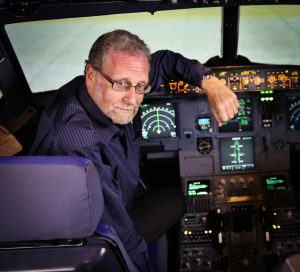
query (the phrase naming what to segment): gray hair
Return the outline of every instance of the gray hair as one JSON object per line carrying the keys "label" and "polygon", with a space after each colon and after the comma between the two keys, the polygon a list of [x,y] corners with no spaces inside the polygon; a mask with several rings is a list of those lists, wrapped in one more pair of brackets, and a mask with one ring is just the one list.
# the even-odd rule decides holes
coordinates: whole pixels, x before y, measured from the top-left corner
{"label": "gray hair", "polygon": [[150,65],[150,50],[144,41],[136,35],[129,32],[125,30],[115,30],[110,32],[109,32],[99,36],[92,46],[89,53],[88,60],[86,60],[86,64],[90,64],[94,67],[98,68],[99,70],[103,70],[103,65],[105,61],[105,58],[109,52],[124,52],[128,54],[133,56],[138,55],[145,55],[147,58]]}

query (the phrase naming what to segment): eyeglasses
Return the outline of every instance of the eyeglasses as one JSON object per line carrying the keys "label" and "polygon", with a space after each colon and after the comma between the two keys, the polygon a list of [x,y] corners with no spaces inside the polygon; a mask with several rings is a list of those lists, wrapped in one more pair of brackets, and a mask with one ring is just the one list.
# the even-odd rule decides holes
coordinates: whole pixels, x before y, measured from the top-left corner
{"label": "eyeglasses", "polygon": [[135,88],[136,93],[141,94],[145,94],[150,92],[152,86],[141,83],[140,83],[135,86],[132,85],[129,81],[125,80],[114,81],[107,75],[103,72],[101,72],[98,68],[92,67],[95,69],[109,82],[112,84],[112,88],[117,91],[123,92],[127,92],[128,91],[133,87]]}

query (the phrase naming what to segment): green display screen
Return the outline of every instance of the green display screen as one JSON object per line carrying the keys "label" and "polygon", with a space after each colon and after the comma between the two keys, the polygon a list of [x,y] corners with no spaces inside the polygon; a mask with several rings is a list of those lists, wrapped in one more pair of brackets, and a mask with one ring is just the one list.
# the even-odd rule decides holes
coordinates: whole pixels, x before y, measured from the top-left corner
{"label": "green display screen", "polygon": [[265,183],[267,190],[286,190],[288,188],[287,181],[284,175],[280,175],[278,176],[268,176],[264,177]]}
{"label": "green display screen", "polygon": [[187,182],[187,195],[192,197],[193,196],[208,195],[209,193],[209,180],[192,180]]}

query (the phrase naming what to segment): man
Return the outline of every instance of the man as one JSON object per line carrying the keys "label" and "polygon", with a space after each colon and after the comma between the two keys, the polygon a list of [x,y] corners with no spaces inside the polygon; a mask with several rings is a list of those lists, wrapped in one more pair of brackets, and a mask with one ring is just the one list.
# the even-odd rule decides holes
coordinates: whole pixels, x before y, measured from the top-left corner
{"label": "man", "polygon": [[[101,183],[106,205],[101,221],[114,227],[134,263],[140,271],[151,271],[146,242],[150,242],[156,239],[170,228],[175,222],[179,220],[183,212],[183,202],[180,190],[174,187],[168,189],[168,193],[158,192],[146,197],[147,201],[134,202],[134,198],[139,179],[139,138],[131,122],[137,113],[145,93],[149,92],[151,88],[156,89],[166,80],[180,75],[183,80],[202,87],[207,94],[215,117],[219,124],[233,117],[238,108],[238,103],[235,95],[223,84],[216,78],[207,76],[210,70],[194,60],[189,60],[178,54],[168,51],[159,51],[151,56],[151,72],[150,68],[150,52],[146,44],[135,35],[123,30],[118,30],[99,36],[91,48],[85,69],[85,77],[77,77],[59,90],[45,110],[41,119],[36,139],[32,147],[32,153],[37,154],[81,156],[89,158],[97,167],[101,176]],[[153,217],[152,224],[144,223],[143,218],[148,216],[146,209],[150,214],[148,220]],[[160,205],[160,211],[151,211],[151,204]]]}

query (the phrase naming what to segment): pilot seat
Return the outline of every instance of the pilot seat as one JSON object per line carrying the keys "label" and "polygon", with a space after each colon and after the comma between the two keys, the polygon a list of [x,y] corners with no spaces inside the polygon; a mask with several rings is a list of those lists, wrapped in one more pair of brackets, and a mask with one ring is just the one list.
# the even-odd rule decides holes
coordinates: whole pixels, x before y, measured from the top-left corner
{"label": "pilot seat", "polygon": [[88,159],[80,157],[54,156],[14,156],[12,157],[0,157],[0,271],[70,271],[133,272],[138,271],[127,254],[118,236],[110,226],[98,224],[103,211],[104,202],[100,184],[98,171]]}

